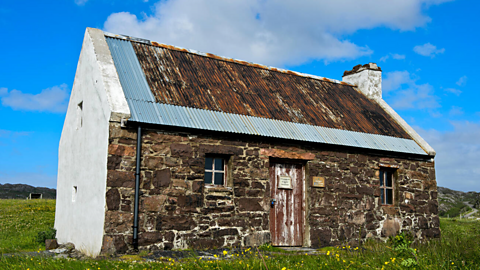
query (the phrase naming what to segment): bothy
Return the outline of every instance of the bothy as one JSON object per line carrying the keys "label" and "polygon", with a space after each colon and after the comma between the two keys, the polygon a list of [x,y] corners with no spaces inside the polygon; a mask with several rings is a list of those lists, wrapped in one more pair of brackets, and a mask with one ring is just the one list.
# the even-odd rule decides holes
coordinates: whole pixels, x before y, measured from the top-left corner
{"label": "bothy", "polygon": [[384,239],[401,231],[410,231],[418,240],[440,236],[433,149],[402,119],[381,98],[381,69],[372,63],[345,72],[342,82],[188,50],[145,40],[110,34],[96,29],[87,29],[60,145],[57,210],[55,225],[59,242],[72,242],[85,253],[92,255],[146,248],[152,249],[209,248],[229,246],[254,246],[268,243],[279,246],[310,246],[315,247],[345,243],[355,244],[368,238]]}

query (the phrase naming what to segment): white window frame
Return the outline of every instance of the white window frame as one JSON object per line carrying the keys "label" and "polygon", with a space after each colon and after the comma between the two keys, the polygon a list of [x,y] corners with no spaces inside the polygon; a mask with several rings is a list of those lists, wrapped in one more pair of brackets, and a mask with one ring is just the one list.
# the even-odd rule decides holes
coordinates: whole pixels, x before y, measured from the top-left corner
{"label": "white window frame", "polygon": [[[205,168],[204,170],[205,174],[204,179],[204,183],[205,185],[214,186],[226,186],[227,184],[227,166],[228,160],[226,157],[218,156],[207,156],[205,159]],[[214,183],[215,177],[215,173],[223,173],[223,183],[224,184],[220,185]],[[215,160],[217,159],[222,159],[223,161],[223,168],[215,168]],[[212,160],[212,169],[206,169],[207,162],[207,158],[211,158]],[[211,177],[211,182],[209,183],[206,182],[207,179],[205,178],[207,172],[211,172],[212,178]]]}
{"label": "white window frame", "polygon": [[[394,192],[395,186],[395,171],[390,169],[381,168],[380,171],[380,188],[381,196],[380,194],[381,205],[394,205],[395,203],[395,196]],[[391,190],[391,198],[391,203],[387,203],[387,190]],[[387,186],[387,181],[390,176],[391,178],[391,186]],[[382,183],[382,179],[383,181],[383,186]]]}

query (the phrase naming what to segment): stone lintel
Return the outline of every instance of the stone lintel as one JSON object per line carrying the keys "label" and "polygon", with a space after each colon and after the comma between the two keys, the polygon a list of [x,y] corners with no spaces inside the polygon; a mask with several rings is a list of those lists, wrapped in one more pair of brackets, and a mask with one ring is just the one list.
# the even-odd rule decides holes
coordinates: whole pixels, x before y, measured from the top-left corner
{"label": "stone lintel", "polygon": [[306,153],[288,152],[283,150],[277,149],[263,149],[263,147],[260,151],[260,154],[263,155],[270,157],[279,158],[289,159],[306,160],[314,160],[316,156],[312,153]]}

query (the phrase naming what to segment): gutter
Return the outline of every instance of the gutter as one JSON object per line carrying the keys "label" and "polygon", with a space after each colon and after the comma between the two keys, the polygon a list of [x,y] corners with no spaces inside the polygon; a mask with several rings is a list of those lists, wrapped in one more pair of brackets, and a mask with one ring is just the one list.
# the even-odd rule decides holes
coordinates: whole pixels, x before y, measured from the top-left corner
{"label": "gutter", "polygon": [[133,237],[133,243],[132,243],[135,251],[138,251],[138,223],[139,201],[139,193],[140,179],[141,154],[142,134],[142,130],[140,125],[138,126],[137,137],[137,143],[136,160],[135,183],[135,187],[134,210],[134,214]]}

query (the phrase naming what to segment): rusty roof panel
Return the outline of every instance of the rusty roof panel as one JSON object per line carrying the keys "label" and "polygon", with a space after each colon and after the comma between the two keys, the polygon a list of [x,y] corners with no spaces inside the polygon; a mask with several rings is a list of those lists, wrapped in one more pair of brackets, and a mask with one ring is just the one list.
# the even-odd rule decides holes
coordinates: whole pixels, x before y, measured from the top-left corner
{"label": "rusty roof panel", "polygon": [[303,77],[293,72],[289,73],[276,71],[260,66],[248,65],[196,53],[185,50],[177,50],[166,47],[148,45],[144,43],[132,42],[133,47],[152,93],[155,98],[155,102],[180,106],[258,117],[359,132],[384,135],[403,138],[410,138],[408,134],[377,104],[358,92],[353,86],[310,77]]}

